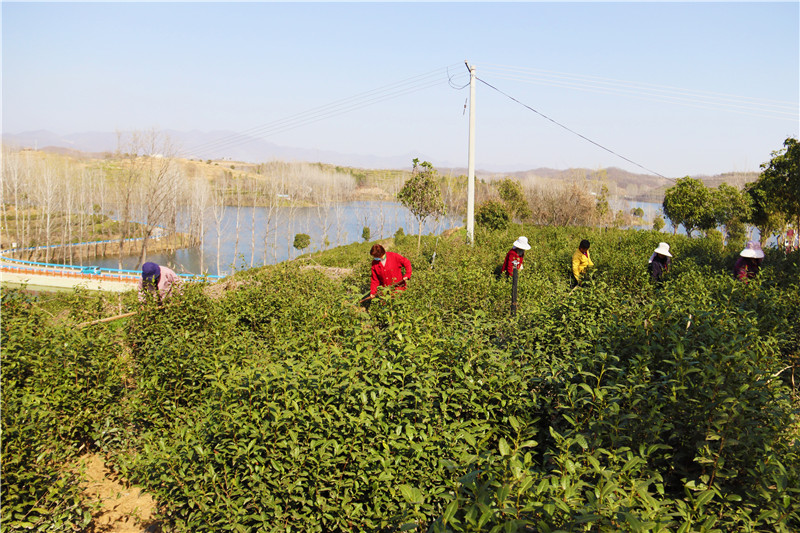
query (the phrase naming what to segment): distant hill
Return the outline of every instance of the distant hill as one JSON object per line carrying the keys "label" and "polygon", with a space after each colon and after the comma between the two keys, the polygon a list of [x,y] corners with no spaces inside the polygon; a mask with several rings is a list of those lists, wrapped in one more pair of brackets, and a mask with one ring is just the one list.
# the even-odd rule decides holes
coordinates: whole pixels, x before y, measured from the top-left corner
{"label": "distant hill", "polygon": [[[431,160],[423,154],[413,153],[388,157],[359,154],[345,154],[329,151],[282,146],[257,138],[230,131],[214,131],[210,132],[163,130],[175,146],[179,156],[189,159],[261,162],[272,160],[316,162],[366,169],[410,169],[412,159]],[[488,169],[476,169],[476,178],[488,181],[511,176],[530,186],[548,186],[571,181],[587,182],[598,191],[603,184],[607,185],[610,195],[641,201],[662,201],[665,189],[672,185],[673,181],[649,174],[637,174],[615,167],[603,169],[572,168],[564,170],[541,168],[508,172],[499,172]],[[3,143],[17,147],[44,150],[77,157],[100,157],[117,149],[119,134],[124,139],[130,132],[87,132],[62,135],[43,130],[14,134],[2,133]],[[713,176],[697,175],[707,186],[714,187],[724,182],[740,187],[758,177],[756,172],[731,172]],[[467,169],[463,167],[437,168],[441,175],[467,175]]]}
{"label": "distant hill", "polygon": [[[163,132],[175,146],[179,156],[189,159],[207,159],[258,162],[273,160],[318,162],[367,168],[410,168],[412,159],[418,157],[424,160],[426,156],[416,153],[388,157],[360,154],[343,154],[330,151],[282,146],[253,137],[230,131],[215,131],[209,132],[164,130]],[[114,132],[89,132],[61,135],[48,131],[40,130],[15,134],[3,133],[2,138],[3,143],[21,148],[44,149],[65,148],[92,153],[114,152],[118,146],[118,134]],[[130,136],[130,132],[121,132],[123,139]]]}

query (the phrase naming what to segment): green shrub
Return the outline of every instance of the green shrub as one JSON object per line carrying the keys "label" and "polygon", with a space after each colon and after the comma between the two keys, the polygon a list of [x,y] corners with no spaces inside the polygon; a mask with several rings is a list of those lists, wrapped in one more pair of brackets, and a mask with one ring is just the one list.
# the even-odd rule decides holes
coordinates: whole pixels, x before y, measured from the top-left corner
{"label": "green shrub", "polygon": [[310,245],[311,240],[309,235],[301,233],[295,235],[293,247],[298,250],[302,250],[306,248]]}
{"label": "green shrub", "polygon": [[480,206],[475,214],[475,221],[477,225],[490,230],[501,230],[507,228],[510,222],[510,217],[505,205],[501,202],[494,200],[487,200]]}

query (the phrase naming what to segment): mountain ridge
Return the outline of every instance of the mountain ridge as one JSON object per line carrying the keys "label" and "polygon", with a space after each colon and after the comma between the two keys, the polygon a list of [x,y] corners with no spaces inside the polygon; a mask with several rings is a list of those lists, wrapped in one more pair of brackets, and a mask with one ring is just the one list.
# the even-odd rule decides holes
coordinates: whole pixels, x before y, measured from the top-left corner
{"label": "mountain ridge", "polygon": [[[414,158],[431,161],[429,157],[419,153],[391,156],[379,156],[372,154],[344,154],[327,150],[283,146],[254,137],[230,131],[218,130],[207,132],[196,130],[189,131],[165,130],[161,132],[174,146],[178,156],[189,159],[255,162],[277,159],[291,161],[317,162],[356,168],[389,169],[409,170]],[[625,196],[632,199],[646,199],[663,198],[663,191],[673,183],[673,179],[646,174],[638,174],[616,167],[597,169],[578,168],[558,169],[540,167],[531,169],[507,171],[476,169],[476,177],[489,181],[506,177],[516,178],[524,183],[544,185],[552,182],[583,181],[607,182]],[[3,144],[77,156],[81,154],[98,157],[115,152],[122,141],[131,136],[132,132],[108,132],[94,131],[66,134],[59,134],[44,129],[13,134],[2,133]],[[711,176],[695,175],[710,187],[725,182],[740,186],[757,178],[758,172],[728,172]],[[467,167],[436,165],[440,174],[467,175]]]}

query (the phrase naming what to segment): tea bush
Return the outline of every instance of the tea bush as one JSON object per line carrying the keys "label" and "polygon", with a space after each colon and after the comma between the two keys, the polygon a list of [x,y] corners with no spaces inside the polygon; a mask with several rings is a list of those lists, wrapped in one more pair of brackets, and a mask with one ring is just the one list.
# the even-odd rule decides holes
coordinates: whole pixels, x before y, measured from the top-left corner
{"label": "tea bush", "polygon": [[48,315],[33,298],[17,290],[4,291],[2,306],[2,500],[3,530],[77,530],[85,528],[91,520],[91,509],[82,496],[76,482],[77,475],[65,466],[79,450],[91,447],[107,420],[114,417],[115,404],[123,395],[122,366],[117,356],[117,346],[109,336],[91,334],[84,330],[52,326]]}
{"label": "tea bush", "polygon": [[[410,258],[415,269],[405,292],[385,292],[366,309],[359,302],[369,275],[369,243],[359,243],[314,255],[317,263],[354,269],[342,282],[292,262],[236,274],[237,287],[215,300],[193,285],[161,307],[150,301],[123,328],[93,327],[86,331],[52,325],[41,305],[20,295],[3,298],[3,528],[86,526],[86,507],[61,463],[87,447],[98,447],[121,474],[157,497],[165,530],[178,531],[739,531],[790,531],[800,527],[800,464],[792,370],[797,361],[799,300],[797,256],[769,252],[759,279],[743,285],[729,274],[737,250],[722,249],[718,241],[652,232],[589,228],[511,227],[496,232],[479,228],[473,248],[460,232],[447,236],[387,243],[387,247]],[[517,236],[526,234],[531,244],[520,279],[517,317],[510,317],[510,282],[492,275]],[[581,288],[571,289],[568,279],[571,255],[582,238],[590,239],[594,264]],[[661,240],[669,243],[676,258],[662,285],[652,285],[646,272],[647,259]],[[75,318],[96,315],[102,306],[95,300],[68,297]]]}

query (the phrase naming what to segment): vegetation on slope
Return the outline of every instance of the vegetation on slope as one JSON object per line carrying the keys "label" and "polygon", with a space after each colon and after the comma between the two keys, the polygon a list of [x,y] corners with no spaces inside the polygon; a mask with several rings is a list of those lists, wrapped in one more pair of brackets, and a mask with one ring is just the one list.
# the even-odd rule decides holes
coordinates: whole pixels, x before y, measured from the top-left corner
{"label": "vegetation on slope", "polygon": [[[414,268],[408,291],[374,301],[366,313],[357,303],[369,278],[368,242],[312,256],[317,264],[354,269],[342,282],[298,266],[309,259],[238,273],[216,300],[193,285],[162,308],[147,304],[129,321],[78,328],[74,324],[138,307],[133,294],[121,302],[83,293],[49,301],[7,291],[2,310],[3,531],[86,528],[86,509],[63,463],[87,448],[101,450],[121,475],[156,495],[165,530],[184,531],[617,531],[792,531],[800,527],[800,466],[793,373],[800,345],[800,255],[769,250],[759,279],[743,285],[728,273],[738,250],[724,250],[720,241],[646,232],[576,228],[525,228],[531,245],[519,283],[520,300],[516,317],[510,317],[510,284],[492,274],[521,229],[513,224],[508,231],[478,232],[476,246],[467,246],[463,234],[424,238],[419,252],[413,238],[391,248],[411,258]],[[567,279],[569,258],[581,238],[589,238],[595,268],[583,286],[571,291]],[[675,264],[661,287],[650,284],[646,261],[660,239],[670,242]]]}

